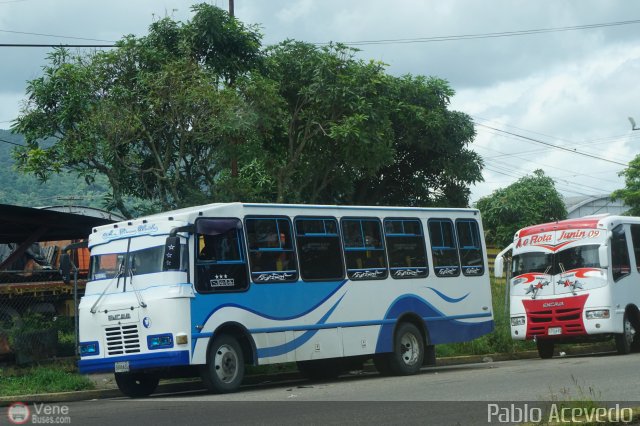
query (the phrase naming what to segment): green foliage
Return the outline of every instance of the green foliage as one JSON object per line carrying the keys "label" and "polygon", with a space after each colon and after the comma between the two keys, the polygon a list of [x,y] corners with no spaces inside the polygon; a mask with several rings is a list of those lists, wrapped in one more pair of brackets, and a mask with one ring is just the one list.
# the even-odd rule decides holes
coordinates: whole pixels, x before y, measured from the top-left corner
{"label": "green foliage", "polygon": [[629,167],[622,171],[619,175],[625,177],[625,188],[614,191],[611,195],[612,200],[621,199],[630,208],[626,214],[630,216],[640,216],[640,156],[636,156],[629,164]]}
{"label": "green foliage", "polygon": [[[37,206],[68,204],[81,205],[98,208],[102,207],[102,197],[108,190],[108,183],[103,177],[98,177],[95,182],[88,184],[79,176],[69,173],[51,174],[46,181],[41,181],[30,175],[16,173],[11,153],[14,145],[7,143],[0,142],[0,183],[0,203],[32,207]],[[6,130],[0,130],[0,139],[21,145],[25,143],[24,138],[20,135],[16,135]]]}
{"label": "green foliage", "polygon": [[487,244],[504,247],[511,243],[515,232],[524,227],[532,225],[565,219],[567,215],[567,211],[561,196],[555,188],[553,180],[545,175],[542,170],[535,170],[533,176],[525,176],[510,186],[496,190],[491,195],[482,198],[476,203],[476,207],[481,211]]}
{"label": "green foliage", "polygon": [[510,316],[508,311],[505,307],[505,280],[491,278],[492,302],[494,318],[495,328],[493,332],[468,342],[438,345],[436,347],[438,357],[493,354],[497,353],[512,354],[522,351],[533,350],[537,349],[533,341],[512,340],[511,336],[510,325]]}
{"label": "green foliage", "polygon": [[40,366],[27,369],[10,372],[5,372],[0,369],[0,374],[3,378],[0,382],[0,396],[13,396],[60,392],[66,392],[93,389],[94,385],[92,381],[84,376],[77,374],[73,366],[66,366],[46,367]]}
{"label": "green foliage", "polygon": [[119,210],[126,216],[216,201],[274,201],[281,202],[467,206],[470,184],[481,180],[481,157],[466,148],[476,134],[469,116],[447,109],[454,92],[444,79],[387,75],[384,63],[355,60],[355,50],[339,44],[322,47],[290,40],[262,50],[260,34],[255,27],[247,27],[216,6],[197,4],[191,21],[183,23],[166,18],[151,24],[147,37],[126,36],[111,51],[73,55],[63,48],[52,51],[42,76],[28,82],[26,104],[12,130],[24,135],[28,146],[15,151],[18,168],[44,181],[59,171],[70,171],[90,183],[106,178],[111,188],[104,200],[107,208]]}
{"label": "green foliage", "polygon": [[[211,5],[194,5],[195,18],[184,25],[166,18],[151,25],[148,36],[138,39],[129,35],[117,43],[118,49],[86,55],[72,55],[64,49],[56,49],[49,56],[49,64],[44,69],[44,75],[29,82],[27,88],[28,101],[12,130],[24,135],[29,148],[18,150],[16,156],[19,168],[44,180],[52,173],[65,169],[73,171],[90,183],[100,174],[106,176],[111,188],[108,207],[116,208],[127,216],[133,215],[126,203],[127,196],[151,201],[150,207],[164,210],[189,204],[194,195],[212,196],[234,153],[234,144],[226,143],[232,138],[249,139],[254,117],[237,90],[223,81],[237,78],[259,64],[259,34]],[[55,141],[49,148],[39,142],[48,137]]]}

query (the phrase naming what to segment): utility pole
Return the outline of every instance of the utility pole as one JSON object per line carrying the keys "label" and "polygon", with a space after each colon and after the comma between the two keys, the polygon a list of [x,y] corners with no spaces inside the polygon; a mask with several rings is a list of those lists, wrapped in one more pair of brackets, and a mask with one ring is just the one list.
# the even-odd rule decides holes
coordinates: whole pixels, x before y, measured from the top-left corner
{"label": "utility pole", "polygon": [[[238,171],[238,163],[237,159],[234,154],[231,163],[231,177],[233,178],[237,178],[239,174]],[[229,0],[229,15],[234,18],[234,0]],[[234,80],[233,82],[233,78],[231,78],[230,81],[230,85],[233,86]],[[237,145],[237,141],[235,139],[232,144]]]}

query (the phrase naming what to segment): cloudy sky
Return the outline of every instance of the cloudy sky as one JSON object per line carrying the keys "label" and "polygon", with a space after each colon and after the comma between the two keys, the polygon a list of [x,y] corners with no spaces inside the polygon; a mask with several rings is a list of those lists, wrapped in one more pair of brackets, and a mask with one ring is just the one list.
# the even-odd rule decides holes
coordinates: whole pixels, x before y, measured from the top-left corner
{"label": "cloudy sky", "polygon": [[[627,117],[634,117],[640,125],[640,1],[628,0],[235,0],[235,15],[247,24],[259,24],[264,35],[264,44],[273,44],[289,38],[318,43],[331,41],[360,42],[361,58],[385,61],[391,74],[433,75],[448,80],[457,93],[451,107],[469,114],[476,121],[477,137],[472,146],[485,160],[484,182],[472,188],[473,201],[539,168],[555,179],[561,193],[569,197],[606,194],[625,185],[618,174],[640,151],[640,131],[633,132]],[[103,1],[71,0],[0,0],[0,44],[25,43],[43,44],[112,42],[126,34],[145,35],[148,25],[159,17],[169,16],[182,21],[189,20],[192,1],[170,0],[117,0]],[[26,81],[38,77],[49,48],[0,47],[0,128],[10,128],[10,121],[18,115]],[[217,0],[209,2],[226,9],[228,0]]]}

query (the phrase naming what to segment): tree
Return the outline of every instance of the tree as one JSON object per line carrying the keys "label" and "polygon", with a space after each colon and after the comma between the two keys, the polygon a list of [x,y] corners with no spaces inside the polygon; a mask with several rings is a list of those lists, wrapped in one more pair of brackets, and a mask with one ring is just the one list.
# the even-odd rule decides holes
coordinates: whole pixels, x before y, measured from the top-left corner
{"label": "tree", "polygon": [[389,99],[384,95],[387,80],[382,63],[356,61],[353,56],[354,51],[342,45],[333,45],[320,48],[307,43],[287,41],[267,50],[265,77],[270,83],[272,95],[267,97],[273,101],[261,109],[262,125],[260,131],[264,166],[274,183],[274,199],[279,202],[344,202],[353,192],[353,181],[359,176],[373,175],[385,164],[393,160],[392,130],[385,110]]}
{"label": "tree", "polygon": [[625,177],[625,188],[614,191],[611,195],[612,200],[621,199],[630,208],[625,214],[632,216],[640,216],[640,155],[637,156],[630,162],[628,167],[619,174]]}
{"label": "tree", "polygon": [[542,170],[535,170],[532,176],[525,176],[506,188],[497,189],[492,194],[477,201],[476,206],[481,211],[487,243],[501,247],[505,247],[513,241],[513,237],[516,231],[527,226],[565,219],[567,215],[567,211],[561,196],[555,188],[554,182],[551,178],[546,176]]}
{"label": "tree", "polygon": [[375,176],[362,178],[356,184],[354,203],[371,203],[387,205],[436,206],[468,207],[470,193],[469,185],[482,180],[482,159],[478,154],[466,148],[476,135],[471,117],[463,113],[448,110],[449,100],[455,93],[443,79],[405,76],[401,78],[392,78],[390,84],[390,121],[393,129],[394,143],[394,161],[381,168]]}
{"label": "tree", "polygon": [[468,206],[468,184],[481,180],[482,161],[478,155],[464,148],[475,136],[472,122],[467,115],[447,110],[453,91],[443,79],[407,76],[399,78],[386,74],[384,63],[355,60],[355,50],[339,44],[321,47],[294,41],[287,41],[267,50],[266,75],[273,83],[274,99],[281,98],[279,102],[269,105],[261,116],[268,116],[270,125],[262,129],[263,152],[269,153],[264,164],[268,174],[274,177],[277,201],[396,205],[435,205]]}
{"label": "tree", "polygon": [[446,81],[437,78],[388,76],[383,63],[356,59],[355,50],[339,44],[320,47],[290,40],[262,50],[259,33],[212,5],[194,5],[194,19],[184,24],[165,18],[152,24],[146,37],[125,36],[112,51],[74,56],[64,49],[54,50],[42,76],[27,83],[28,101],[12,130],[24,134],[28,147],[15,151],[18,167],[45,180],[53,173],[71,170],[91,182],[99,175],[106,176],[112,189],[107,204],[132,217],[127,200],[131,197],[151,203],[151,209],[163,210],[215,201],[273,201],[280,202],[467,206],[470,183],[481,180],[481,158],[466,148],[475,135],[469,116],[447,109],[454,93]]}
{"label": "tree", "polygon": [[[222,196],[234,197],[233,189],[223,183],[230,156],[239,156],[236,146],[226,143],[230,136],[251,139],[255,117],[239,92],[229,85],[229,80],[241,78],[261,64],[260,35],[254,28],[247,28],[221,10],[209,5],[201,4],[193,7],[195,15],[191,22],[180,24],[166,18],[151,24],[148,36],[139,38],[128,36],[118,42],[115,50],[84,55],[71,55],[66,49],[57,49],[49,55],[49,64],[44,69],[44,75],[29,82],[27,88],[28,101],[12,130],[25,136],[28,147],[17,151],[17,165],[21,170],[34,173],[43,181],[52,173],[66,169],[76,172],[90,182],[99,174],[106,175],[111,186],[110,204],[128,216],[132,215],[125,205],[125,197],[132,196],[154,202],[157,209],[168,209],[197,203],[226,191]],[[53,139],[53,145],[42,145],[43,139]]]}

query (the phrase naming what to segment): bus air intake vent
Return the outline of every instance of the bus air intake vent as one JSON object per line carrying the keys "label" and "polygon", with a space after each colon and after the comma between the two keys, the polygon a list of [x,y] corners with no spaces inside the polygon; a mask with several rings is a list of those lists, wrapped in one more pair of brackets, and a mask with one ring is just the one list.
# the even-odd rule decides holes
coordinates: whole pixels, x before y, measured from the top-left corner
{"label": "bus air intake vent", "polygon": [[137,324],[130,324],[128,325],[105,327],[105,334],[107,350],[108,355],[122,355],[140,352],[140,343]]}

